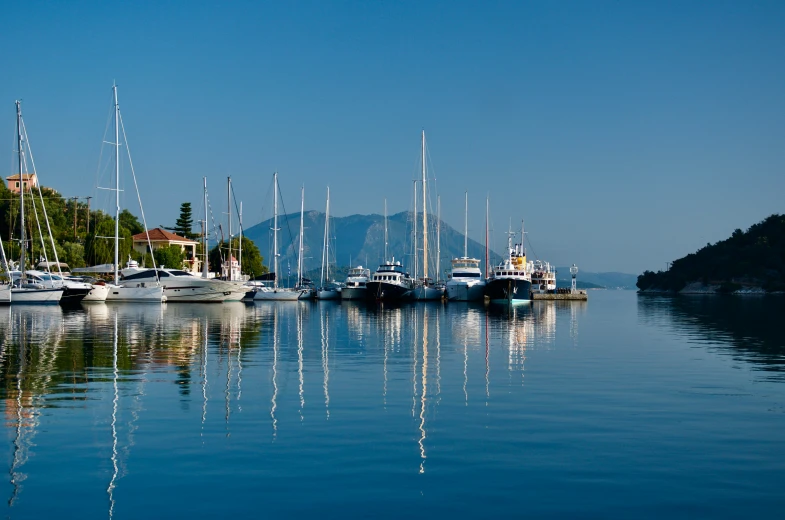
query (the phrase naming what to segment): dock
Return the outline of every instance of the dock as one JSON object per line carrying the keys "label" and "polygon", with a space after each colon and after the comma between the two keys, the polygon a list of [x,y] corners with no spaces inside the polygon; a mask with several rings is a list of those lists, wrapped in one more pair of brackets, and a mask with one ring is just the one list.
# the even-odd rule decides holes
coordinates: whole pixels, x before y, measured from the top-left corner
{"label": "dock", "polygon": [[547,301],[588,301],[588,295],[586,290],[577,290],[573,292],[567,291],[563,292],[545,293],[532,293],[531,298],[534,301],[546,300]]}

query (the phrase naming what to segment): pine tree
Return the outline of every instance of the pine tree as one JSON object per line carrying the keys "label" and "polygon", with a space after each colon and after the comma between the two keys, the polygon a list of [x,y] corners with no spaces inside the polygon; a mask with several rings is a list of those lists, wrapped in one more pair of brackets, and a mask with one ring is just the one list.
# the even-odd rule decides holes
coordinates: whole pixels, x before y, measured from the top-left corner
{"label": "pine tree", "polygon": [[179,217],[176,221],[174,229],[172,228],[175,233],[186,238],[193,238],[192,228],[193,224],[192,211],[190,202],[185,202],[181,204]]}

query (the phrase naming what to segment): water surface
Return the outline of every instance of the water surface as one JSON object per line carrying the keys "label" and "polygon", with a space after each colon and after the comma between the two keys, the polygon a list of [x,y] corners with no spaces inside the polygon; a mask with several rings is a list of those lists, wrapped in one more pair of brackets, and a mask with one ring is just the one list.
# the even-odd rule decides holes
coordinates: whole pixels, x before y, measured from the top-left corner
{"label": "water surface", "polygon": [[7,516],[14,518],[69,517],[314,517],[431,517],[438,513],[462,517],[512,516],[606,518],[782,517],[785,475],[785,339],[779,322],[785,314],[785,299],[722,297],[671,298],[639,297],[631,292],[594,291],[589,302],[539,302],[506,310],[461,304],[372,307],[342,303],[261,302],[254,305],[97,305],[71,311],[58,308],[12,306],[0,314],[0,362],[5,441]]}

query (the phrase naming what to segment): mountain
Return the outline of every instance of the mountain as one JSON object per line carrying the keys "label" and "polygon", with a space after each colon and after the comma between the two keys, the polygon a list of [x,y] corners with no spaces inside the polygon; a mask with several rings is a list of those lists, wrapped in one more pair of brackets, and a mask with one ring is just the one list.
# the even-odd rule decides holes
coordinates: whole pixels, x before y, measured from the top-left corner
{"label": "mountain", "polygon": [[[380,214],[367,215],[353,215],[345,217],[331,217],[330,222],[334,239],[331,245],[338,266],[361,265],[368,267],[373,271],[384,258],[384,217]],[[411,212],[402,212],[388,217],[388,255],[406,266],[412,266],[411,248]],[[304,270],[320,269],[325,218],[325,213],[318,211],[307,211],[304,215]],[[299,239],[300,213],[292,213],[279,216],[279,260],[282,273],[290,267],[292,272],[296,270]],[[463,256],[464,235],[442,221],[440,230],[441,272],[449,268],[451,258]],[[244,235],[256,244],[265,259],[266,265],[271,257],[272,235],[272,218],[245,230]],[[485,245],[468,239],[468,256],[485,260]],[[428,239],[435,241],[436,218],[429,215],[429,225],[432,230]],[[435,261],[436,250],[432,242],[429,248],[431,270]],[[501,257],[492,251],[490,255],[492,265],[498,263]]]}
{"label": "mountain", "polygon": [[[577,277],[578,285],[585,283],[592,286],[586,288],[595,288],[599,287],[611,289],[635,289],[637,279],[637,275],[617,272],[591,272],[579,270]],[[569,267],[557,267],[557,281],[559,286],[569,286],[571,282]]]}
{"label": "mountain", "polygon": [[709,244],[695,252],[672,262],[668,270],[656,272],[646,271],[638,277],[637,285],[642,291],[693,292],[732,292],[758,289],[766,292],[785,291],[785,215],[775,214],[752,226],[745,232],[737,228],[729,238],[713,244]]}

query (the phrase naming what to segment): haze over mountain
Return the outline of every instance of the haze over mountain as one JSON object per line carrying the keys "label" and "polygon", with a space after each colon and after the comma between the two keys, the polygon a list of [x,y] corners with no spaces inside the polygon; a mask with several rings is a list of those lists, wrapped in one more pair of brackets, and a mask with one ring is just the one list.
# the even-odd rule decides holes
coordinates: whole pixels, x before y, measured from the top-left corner
{"label": "haze over mountain", "polygon": [[[331,263],[340,266],[356,265],[360,264],[373,270],[384,259],[384,217],[378,214],[364,215],[357,214],[344,217],[331,217],[330,225],[334,239],[331,243]],[[388,256],[408,267],[412,266],[411,223],[412,212],[402,212],[388,216]],[[304,251],[304,267],[306,271],[319,268],[321,264],[325,214],[319,211],[307,211],[304,215],[303,247]],[[300,213],[292,213],[279,216],[279,259],[281,272],[285,272],[288,263],[294,273],[297,263]],[[442,221],[440,231],[441,271],[448,269],[452,258],[462,256],[464,252],[464,235]],[[244,235],[254,241],[265,259],[265,263],[270,263],[272,243],[272,219],[268,219],[246,230]],[[481,259],[484,266],[485,246],[469,238],[468,243],[468,256]],[[430,248],[430,269],[434,269],[436,257],[435,236],[436,216],[429,216],[431,232],[429,238],[432,242]],[[502,257],[491,250],[490,256],[492,264],[498,263]]]}

